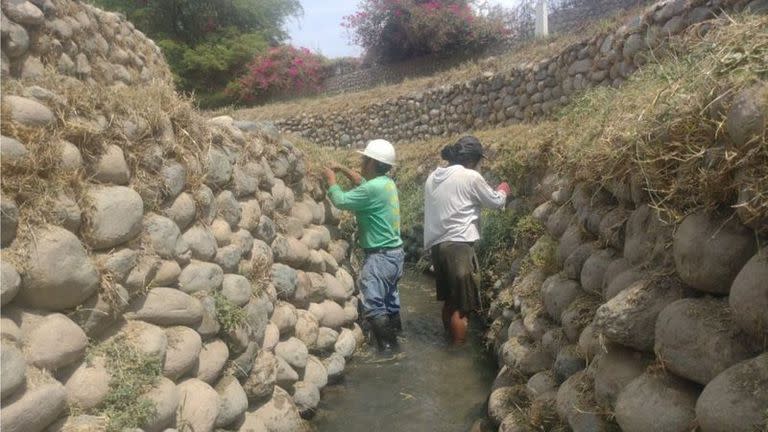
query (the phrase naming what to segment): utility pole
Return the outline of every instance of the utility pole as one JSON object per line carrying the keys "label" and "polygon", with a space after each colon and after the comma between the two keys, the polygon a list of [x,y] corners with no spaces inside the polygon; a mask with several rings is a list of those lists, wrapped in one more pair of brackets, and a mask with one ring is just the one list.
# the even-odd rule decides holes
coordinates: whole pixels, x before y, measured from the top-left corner
{"label": "utility pole", "polygon": [[535,8],[535,37],[545,37],[549,34],[548,29],[548,15],[547,4],[546,0],[537,0]]}

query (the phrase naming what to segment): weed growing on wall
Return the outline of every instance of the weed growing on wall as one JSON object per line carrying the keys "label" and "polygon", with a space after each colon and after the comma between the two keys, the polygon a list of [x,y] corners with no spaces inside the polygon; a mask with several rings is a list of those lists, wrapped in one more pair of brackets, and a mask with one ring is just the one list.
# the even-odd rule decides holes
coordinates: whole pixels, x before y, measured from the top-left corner
{"label": "weed growing on wall", "polygon": [[242,265],[240,269],[244,277],[248,279],[251,284],[253,294],[259,295],[257,294],[265,291],[271,282],[271,266],[268,262],[267,258],[259,256],[259,257],[254,256],[246,267]]}
{"label": "weed growing on wall", "polygon": [[546,274],[554,274],[558,269],[556,253],[558,244],[557,240],[548,235],[542,235],[530,249],[527,257],[521,269],[521,273],[524,274],[536,269],[540,270]]}
{"label": "weed growing on wall", "polygon": [[112,340],[96,347],[89,352],[89,357],[103,356],[106,362],[105,366],[111,376],[109,392],[102,405],[95,414],[108,418],[108,432],[118,432],[127,429],[140,427],[149,421],[156,411],[154,404],[150,400],[143,396],[157,383],[161,375],[162,363],[160,359],[146,355],[140,351],[132,344],[127,341],[125,336],[118,336]]}
{"label": "weed growing on wall", "polygon": [[217,320],[221,324],[223,332],[230,332],[242,326],[245,322],[245,311],[243,308],[239,307],[226,298],[221,292],[215,292],[213,295]]}
{"label": "weed growing on wall", "polygon": [[[509,271],[514,261],[524,256],[545,231],[544,227],[537,221],[527,214],[508,209],[503,211],[484,210],[481,220],[481,238],[477,245],[477,254],[484,273],[484,282],[488,285],[493,284]],[[523,264],[523,272],[527,265],[531,264],[543,270],[551,268],[554,264],[554,245],[550,250],[544,251],[531,262],[527,260]]]}
{"label": "weed growing on wall", "polygon": [[483,210],[481,216],[481,237],[476,246],[477,254],[483,274],[483,280],[492,283],[502,275],[507,273],[512,262],[517,255],[517,251],[511,246],[514,242],[515,228],[519,215],[510,211]]}

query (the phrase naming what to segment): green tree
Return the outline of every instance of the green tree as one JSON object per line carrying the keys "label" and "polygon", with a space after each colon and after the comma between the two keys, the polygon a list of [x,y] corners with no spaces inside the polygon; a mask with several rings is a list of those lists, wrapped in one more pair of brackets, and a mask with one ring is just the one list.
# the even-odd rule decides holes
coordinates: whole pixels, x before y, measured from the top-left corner
{"label": "green tree", "polygon": [[473,7],[477,0],[361,0],[355,13],[343,18],[342,26],[350,31],[351,41],[365,49],[366,57],[370,60],[388,63],[431,54],[444,55],[451,55],[458,52],[472,50],[496,42],[506,34],[507,30],[498,18],[478,14]]}
{"label": "green tree", "polygon": [[93,0],[98,6],[108,10],[121,12],[142,31],[157,42],[164,52],[180,90],[196,92],[201,105],[207,106],[227,101],[223,92],[228,82],[240,74],[248,61],[271,45],[277,44],[287,37],[283,27],[287,20],[303,13],[299,0]]}

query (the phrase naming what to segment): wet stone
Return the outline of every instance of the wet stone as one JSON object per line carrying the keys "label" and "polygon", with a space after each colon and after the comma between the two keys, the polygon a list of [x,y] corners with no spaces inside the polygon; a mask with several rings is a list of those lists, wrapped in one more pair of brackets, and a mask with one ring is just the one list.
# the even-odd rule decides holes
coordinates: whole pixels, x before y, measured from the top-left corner
{"label": "wet stone", "polygon": [[703,431],[710,432],[743,431],[758,430],[765,425],[765,408],[768,404],[768,352],[752,359],[738,363],[724,371],[707,384],[696,403],[696,416],[699,424]]}
{"label": "wet stone", "polygon": [[579,352],[577,347],[574,345],[569,345],[560,350],[556,357],[553,368],[557,380],[560,384],[572,375],[586,367],[586,363],[584,358]]}
{"label": "wet stone", "polygon": [[756,250],[754,235],[748,229],[732,219],[726,222],[705,213],[697,213],[687,217],[676,231],[673,244],[675,265],[678,273],[685,283],[702,291],[718,294],[727,294],[735,277],[743,266],[753,255]]}
{"label": "wet stone", "polygon": [[722,371],[740,361],[748,359],[753,354],[749,346],[738,336],[726,301],[709,298],[701,299],[681,299],[670,304],[660,313],[656,323],[655,352],[664,360],[666,369],[677,375],[695,382],[705,385]]}
{"label": "wet stone", "polygon": [[687,431],[695,418],[695,406],[699,391],[690,383],[670,375],[654,375],[646,372],[629,383],[621,392],[618,397],[615,410],[617,423],[626,432],[638,432],[652,430]]}

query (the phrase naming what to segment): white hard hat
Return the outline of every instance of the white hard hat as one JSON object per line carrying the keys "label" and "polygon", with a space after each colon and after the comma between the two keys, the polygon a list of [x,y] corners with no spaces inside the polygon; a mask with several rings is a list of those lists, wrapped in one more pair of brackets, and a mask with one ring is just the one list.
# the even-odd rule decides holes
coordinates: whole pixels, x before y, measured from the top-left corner
{"label": "white hard hat", "polygon": [[359,151],[357,152],[370,158],[391,166],[395,166],[395,150],[393,146],[389,141],[382,139],[375,139],[368,142],[364,151]]}

